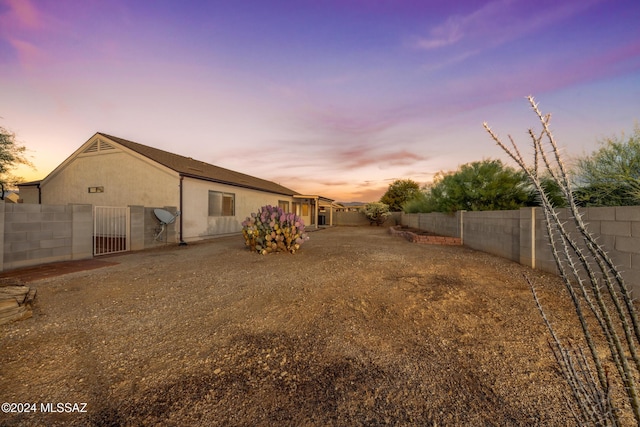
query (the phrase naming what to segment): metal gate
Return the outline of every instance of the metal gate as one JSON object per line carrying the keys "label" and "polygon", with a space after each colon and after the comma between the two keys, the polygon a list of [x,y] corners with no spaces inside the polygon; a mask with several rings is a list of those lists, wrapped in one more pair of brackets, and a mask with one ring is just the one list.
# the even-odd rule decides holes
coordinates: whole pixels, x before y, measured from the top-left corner
{"label": "metal gate", "polygon": [[128,251],[130,246],[130,211],[129,207],[120,207],[94,206],[94,219],[93,250],[94,256]]}

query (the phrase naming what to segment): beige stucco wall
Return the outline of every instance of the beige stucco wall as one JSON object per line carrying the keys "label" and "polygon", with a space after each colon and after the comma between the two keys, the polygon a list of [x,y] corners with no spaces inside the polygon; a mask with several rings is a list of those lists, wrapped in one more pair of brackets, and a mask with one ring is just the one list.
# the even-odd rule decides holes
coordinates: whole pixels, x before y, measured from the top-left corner
{"label": "beige stucco wall", "polygon": [[[130,205],[151,206],[177,206],[179,201],[179,179],[178,174],[144,159],[123,151],[116,149],[105,152],[81,154],[70,162],[58,172],[48,177],[41,183],[42,195],[42,204],[91,204],[97,206],[126,206]],[[88,187],[104,187],[104,193],[89,193]]]}
{"label": "beige stucco wall", "polygon": [[[240,232],[242,227],[241,222],[253,212],[257,212],[259,208],[265,205],[277,206],[279,200],[293,201],[291,196],[273,194],[265,192],[228,185],[188,178],[184,178],[183,203],[184,207],[182,221],[184,229],[182,238],[186,241],[198,240],[215,236]],[[235,217],[208,217],[208,203],[209,191],[217,191],[235,194]]]}
{"label": "beige stucco wall", "polygon": [[39,204],[39,190],[37,186],[25,186],[20,188],[19,194],[20,198],[20,203],[33,204]]}

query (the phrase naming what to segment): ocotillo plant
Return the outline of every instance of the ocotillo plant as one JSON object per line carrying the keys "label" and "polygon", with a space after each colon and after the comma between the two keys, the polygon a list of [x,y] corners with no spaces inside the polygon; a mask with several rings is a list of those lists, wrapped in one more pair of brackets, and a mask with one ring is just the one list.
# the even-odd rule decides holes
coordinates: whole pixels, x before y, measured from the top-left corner
{"label": "ocotillo plant", "polygon": [[[579,348],[561,341],[537,296],[534,285],[527,279],[533,293],[535,302],[551,335],[551,346],[562,373],[570,386],[575,404],[572,408],[578,425],[619,426],[621,422],[622,409],[614,405],[610,373],[616,374],[623,386],[634,419],[640,426],[640,403],[637,386],[640,364],[637,349],[640,342],[640,329],[631,294],[618,270],[606,252],[589,232],[574,201],[569,174],[560,155],[560,150],[549,126],[551,114],[542,115],[533,97],[529,96],[528,100],[542,126],[540,133],[529,130],[534,153],[533,164],[527,164],[514,140],[509,135],[509,147],[484,123],[485,128],[495,142],[511,157],[526,174],[539,195],[546,224],[546,229],[556,265],[572,303],[589,350],[585,353]],[[567,204],[575,231],[571,234],[544,190],[541,182],[543,174],[548,174],[560,187]],[[594,337],[600,334],[606,338],[608,352],[599,352]],[[605,367],[603,361],[610,361],[616,367],[611,373]]]}
{"label": "ocotillo plant", "polygon": [[303,220],[293,213],[287,213],[281,208],[268,205],[262,207],[257,213],[253,213],[242,222],[243,227],[242,232],[245,240],[245,244],[253,251],[263,254],[274,252],[286,252],[295,253],[308,238],[305,232],[305,226]]}

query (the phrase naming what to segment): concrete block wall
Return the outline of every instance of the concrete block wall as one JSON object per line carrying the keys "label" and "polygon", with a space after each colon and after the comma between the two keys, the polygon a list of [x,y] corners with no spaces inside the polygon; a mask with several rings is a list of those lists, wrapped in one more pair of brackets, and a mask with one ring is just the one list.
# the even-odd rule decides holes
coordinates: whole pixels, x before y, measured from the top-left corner
{"label": "concrete block wall", "polygon": [[428,214],[418,214],[418,226],[417,228],[433,232],[436,232],[441,235],[452,237],[461,237],[460,220],[460,215],[464,215],[464,212],[457,212],[454,214],[436,213]]}
{"label": "concrete block wall", "polygon": [[143,206],[135,206],[129,206],[130,218],[130,236],[129,249],[133,251],[144,249],[145,245],[145,223],[144,219],[145,209]]}
{"label": "concrete block wall", "polygon": [[[9,204],[1,203],[2,217],[2,261],[0,269],[4,270],[58,261],[88,258],[92,257],[91,237],[92,225],[92,211],[90,205],[49,205],[27,204]],[[89,240],[83,238],[89,227]]]}
{"label": "concrete block wall", "polygon": [[[523,208],[516,211],[459,212],[454,220],[446,221],[442,213],[416,214],[402,214],[400,224],[448,236],[452,236],[451,232],[455,225],[455,220],[459,221],[457,234],[452,235],[463,238],[463,244],[472,248],[500,256],[540,270],[554,273],[558,272],[549,241],[543,209],[539,208]],[[618,268],[629,287],[633,289],[636,295],[640,295],[640,206],[585,208],[580,211],[589,231],[606,251]],[[569,209],[558,209],[558,215],[578,245],[584,247],[582,239],[577,233]]]}
{"label": "concrete block wall", "polygon": [[[88,259],[93,258],[93,233],[94,229],[93,206],[76,204],[72,205],[8,204],[0,201],[0,271],[60,261]],[[130,250],[140,250],[165,244],[164,238],[160,241],[154,241],[159,222],[153,213],[153,209],[140,206],[130,206]],[[178,231],[177,222],[168,226],[168,243],[178,243]],[[164,207],[165,209],[175,213],[176,207]]]}
{"label": "concrete block wall", "polygon": [[493,254],[509,259],[513,261],[520,262],[520,210],[505,210],[503,211],[485,211],[463,212],[463,239],[464,245],[474,249]]}
{"label": "concrete block wall", "polygon": [[[369,226],[370,222],[363,213],[350,211],[351,212],[335,212],[333,217],[333,221],[334,225],[339,226]],[[383,226],[390,226],[398,224],[400,220],[402,214],[399,212],[393,212],[391,216],[386,220]]]}
{"label": "concrete block wall", "polygon": [[625,280],[629,283],[633,281],[636,288],[635,294],[640,296],[640,206],[625,206],[621,207],[589,208],[585,210],[583,219],[591,233],[596,237],[598,242],[606,249],[609,255],[621,272]]}
{"label": "concrete block wall", "polygon": [[72,213],[72,218],[71,227],[72,231],[71,244],[71,260],[87,259],[93,257],[93,229],[94,225],[93,218],[93,205],[82,204],[84,205],[68,205]]}
{"label": "concrete block wall", "polygon": [[398,220],[399,224],[409,227],[436,233],[443,236],[456,237],[461,237],[460,222],[460,217],[465,213],[461,212],[458,212],[454,214],[434,213],[424,214],[406,214],[402,213]]}

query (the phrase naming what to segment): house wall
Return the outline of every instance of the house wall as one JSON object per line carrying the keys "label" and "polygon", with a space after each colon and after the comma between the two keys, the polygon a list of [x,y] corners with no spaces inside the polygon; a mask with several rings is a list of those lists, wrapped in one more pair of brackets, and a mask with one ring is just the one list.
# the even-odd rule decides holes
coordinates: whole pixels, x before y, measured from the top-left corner
{"label": "house wall", "polygon": [[[177,173],[118,149],[94,153],[80,154],[59,172],[49,177],[41,183],[42,204],[92,204],[98,206],[126,206],[130,205],[153,206],[177,206],[179,198],[179,179]],[[89,193],[89,187],[103,187],[104,193]]]}
{"label": "house wall", "polygon": [[[461,237],[465,246],[500,256],[534,268],[553,273],[558,272],[549,241],[543,212],[541,208],[524,208],[514,211],[459,212],[446,222],[441,214],[402,214],[401,224],[452,237]],[[619,269],[626,283],[640,293],[640,206],[585,208],[580,211],[589,231],[602,246]],[[578,244],[583,245],[581,237],[577,235],[568,209],[558,209],[558,215]],[[456,226],[458,220],[458,234],[450,233]],[[439,217],[440,223],[435,219]]]}
{"label": "house wall", "polygon": [[[132,209],[131,214],[132,242],[131,250],[144,249],[168,243],[179,243],[179,215],[174,222],[165,226],[164,230],[162,230],[162,225],[154,213],[155,207],[135,207],[142,210],[135,217]],[[178,209],[176,206],[164,206],[159,209],[164,209],[175,216]],[[134,238],[134,223],[139,236],[136,248],[133,248]]]}
{"label": "house wall", "polygon": [[[279,200],[285,200],[294,203],[291,196],[281,195],[239,187],[211,182],[185,177],[183,183],[183,241],[197,240],[222,235],[240,232],[242,228],[241,222],[252,213],[258,211],[261,206],[268,205],[277,206]],[[209,191],[217,191],[235,194],[235,216],[209,217],[208,212]]]}
{"label": "house wall", "polygon": [[39,190],[37,186],[27,186],[19,187],[19,191],[20,201],[22,203],[35,204],[39,203]]}

